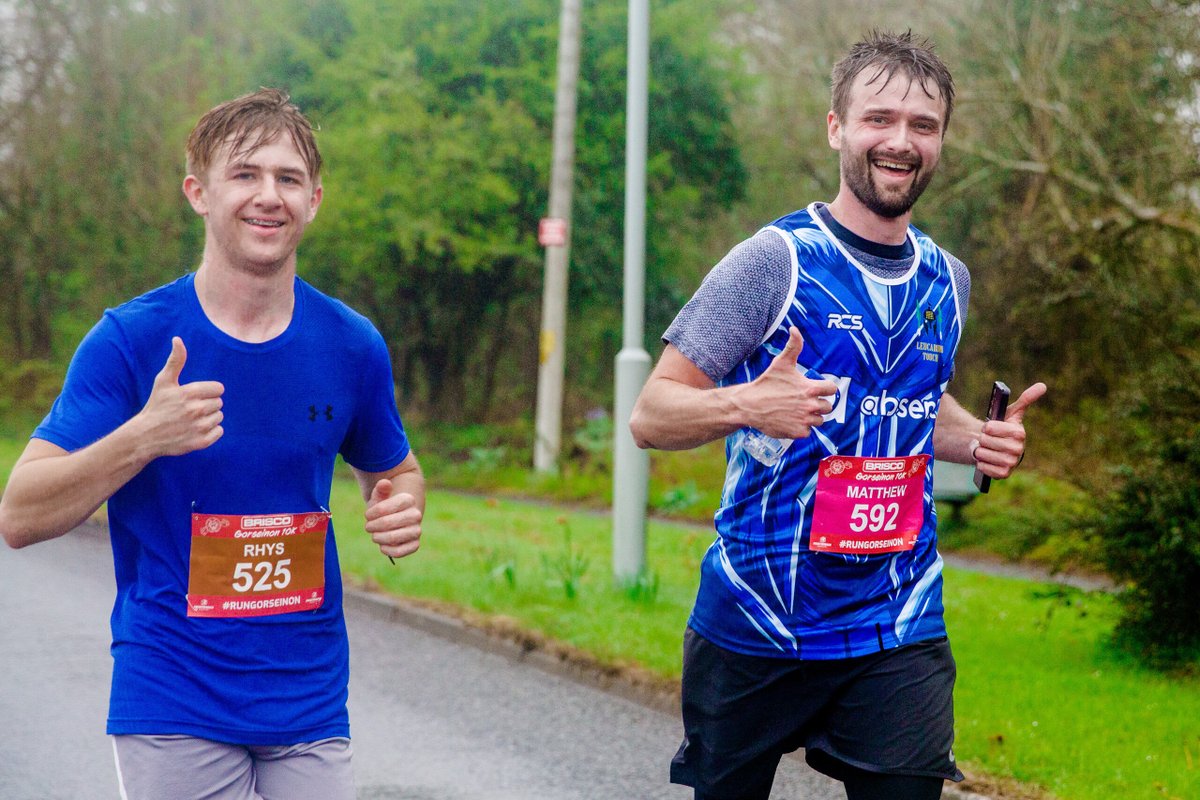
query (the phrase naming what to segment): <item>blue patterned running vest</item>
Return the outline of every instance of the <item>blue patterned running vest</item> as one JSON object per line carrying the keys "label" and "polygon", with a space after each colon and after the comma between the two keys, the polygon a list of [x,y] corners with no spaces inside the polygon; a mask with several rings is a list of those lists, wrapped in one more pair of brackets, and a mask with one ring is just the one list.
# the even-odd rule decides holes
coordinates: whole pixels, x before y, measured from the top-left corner
{"label": "blue patterned running vest", "polygon": [[804,338],[798,366],[810,377],[826,377],[839,386],[833,410],[809,437],[795,441],[775,466],[765,466],[743,451],[747,427],[733,433],[726,440],[727,471],[720,508],[715,515],[717,538],[703,560],[699,594],[689,624],[705,638],[731,650],[751,655],[822,660],[857,656],[945,635],[942,599],[942,561],[936,549],[936,518],[932,494],[932,463],[924,474],[923,521],[913,549],[875,554],[816,552],[809,549],[820,462],[831,456],[882,458],[933,454],[933,429],[942,394],[949,381],[961,332],[961,318],[952,271],[942,250],[929,238],[910,226],[908,236],[916,250],[911,269],[894,279],[874,277],[843,248],[810,207],[779,219],[767,227],[782,236],[791,249],[794,291],[761,345],[719,383],[726,386],[754,380],[787,343],[789,326],[796,326]]}

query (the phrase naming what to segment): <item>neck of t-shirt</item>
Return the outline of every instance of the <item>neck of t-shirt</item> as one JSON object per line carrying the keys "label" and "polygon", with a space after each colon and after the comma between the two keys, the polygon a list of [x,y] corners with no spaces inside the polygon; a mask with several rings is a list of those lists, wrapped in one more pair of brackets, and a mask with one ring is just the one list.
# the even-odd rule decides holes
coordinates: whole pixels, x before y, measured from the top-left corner
{"label": "neck of t-shirt", "polygon": [[853,249],[886,261],[897,261],[910,259],[913,255],[914,251],[911,239],[906,237],[904,243],[897,245],[883,244],[866,239],[854,233],[837,221],[829,210],[827,204],[819,203],[815,207],[818,215],[836,238]]}

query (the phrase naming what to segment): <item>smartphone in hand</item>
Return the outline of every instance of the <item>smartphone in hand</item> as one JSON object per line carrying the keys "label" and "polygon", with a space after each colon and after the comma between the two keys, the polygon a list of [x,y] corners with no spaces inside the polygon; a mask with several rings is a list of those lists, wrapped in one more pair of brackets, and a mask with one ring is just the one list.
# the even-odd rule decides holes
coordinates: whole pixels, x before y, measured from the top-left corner
{"label": "smartphone in hand", "polygon": [[[1005,416],[1008,402],[1011,392],[1008,386],[1000,381],[994,381],[986,420],[1003,420]],[[981,493],[989,493],[991,478],[979,470],[977,465],[974,474],[974,482]]]}

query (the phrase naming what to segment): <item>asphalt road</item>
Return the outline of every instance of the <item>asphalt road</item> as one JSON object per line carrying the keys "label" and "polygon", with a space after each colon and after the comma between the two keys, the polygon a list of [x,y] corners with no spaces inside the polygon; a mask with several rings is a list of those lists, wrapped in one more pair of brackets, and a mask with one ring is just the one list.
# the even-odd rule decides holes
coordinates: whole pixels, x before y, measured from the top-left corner
{"label": "asphalt road", "polygon": [[[359,799],[371,800],[690,800],[690,790],[668,784],[668,763],[681,735],[677,716],[548,671],[465,629],[396,610],[392,605],[361,596],[346,604],[352,656],[350,708]],[[0,546],[0,675],[0,717],[6,729],[0,743],[0,798],[8,800],[108,800],[117,797],[111,746],[103,731],[111,666],[107,620],[114,592],[109,548],[105,536],[93,529],[15,552]],[[840,786],[808,770],[798,759],[784,759],[772,800],[842,800]]]}

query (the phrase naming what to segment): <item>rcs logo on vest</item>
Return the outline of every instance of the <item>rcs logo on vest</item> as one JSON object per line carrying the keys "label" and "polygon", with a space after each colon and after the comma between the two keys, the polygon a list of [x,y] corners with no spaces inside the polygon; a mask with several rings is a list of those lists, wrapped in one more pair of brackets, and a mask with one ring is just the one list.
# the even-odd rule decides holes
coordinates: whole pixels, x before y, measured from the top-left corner
{"label": "rcs logo on vest", "polygon": [[863,319],[861,315],[853,314],[849,314],[829,313],[827,319],[827,329],[834,329],[846,331],[854,331],[863,330]]}

